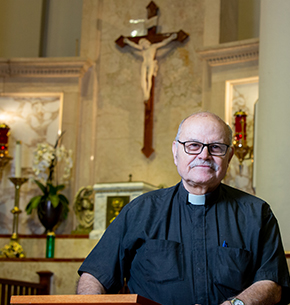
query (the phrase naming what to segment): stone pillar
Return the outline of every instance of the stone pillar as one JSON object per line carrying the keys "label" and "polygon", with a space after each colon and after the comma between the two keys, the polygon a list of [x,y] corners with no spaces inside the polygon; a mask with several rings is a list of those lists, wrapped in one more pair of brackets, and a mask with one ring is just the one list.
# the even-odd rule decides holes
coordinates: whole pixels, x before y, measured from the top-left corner
{"label": "stone pillar", "polygon": [[259,98],[257,128],[255,165],[256,169],[256,187],[257,195],[268,202],[278,219],[282,235],[285,250],[290,250],[290,238],[289,229],[290,207],[289,191],[290,185],[290,160],[289,158],[290,146],[289,134],[290,130],[290,103],[289,84],[290,62],[289,56],[290,44],[290,0],[262,0],[261,5],[260,34],[259,73],[260,77],[259,84]]}
{"label": "stone pillar", "polygon": [[82,30],[80,54],[81,58],[85,58],[92,64],[79,83],[79,91],[78,120],[77,124],[78,128],[77,149],[75,153],[77,162],[75,168],[75,193],[83,186],[90,186],[94,184],[97,175],[95,171],[95,158],[97,157],[95,151],[96,147],[97,111],[98,87],[98,67],[97,62],[99,58],[101,34],[102,7],[103,1],[99,0],[93,1],[83,1]]}

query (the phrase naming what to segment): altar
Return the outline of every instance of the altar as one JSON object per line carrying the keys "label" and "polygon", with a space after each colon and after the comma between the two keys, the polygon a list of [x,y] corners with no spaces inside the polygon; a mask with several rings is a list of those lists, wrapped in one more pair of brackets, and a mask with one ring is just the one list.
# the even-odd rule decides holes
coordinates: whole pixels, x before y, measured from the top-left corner
{"label": "altar", "polygon": [[90,239],[95,239],[99,240],[103,234],[107,227],[114,219],[119,213],[124,206],[135,198],[146,192],[158,189],[156,187],[148,183],[142,182],[118,182],[116,183],[100,183],[94,185],[95,196],[94,211],[94,226],[92,230],[89,235]]}

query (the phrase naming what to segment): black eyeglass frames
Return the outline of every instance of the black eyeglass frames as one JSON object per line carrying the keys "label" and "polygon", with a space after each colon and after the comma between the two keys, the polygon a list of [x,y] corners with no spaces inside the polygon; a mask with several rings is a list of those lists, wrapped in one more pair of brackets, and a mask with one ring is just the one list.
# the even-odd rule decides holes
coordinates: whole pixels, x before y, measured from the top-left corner
{"label": "black eyeglass frames", "polygon": [[187,141],[183,142],[179,140],[178,139],[178,143],[183,144],[185,153],[192,155],[197,155],[201,153],[203,151],[204,147],[207,147],[210,155],[217,156],[224,156],[227,152],[229,145],[222,143],[213,143],[205,144],[200,142],[194,141]]}

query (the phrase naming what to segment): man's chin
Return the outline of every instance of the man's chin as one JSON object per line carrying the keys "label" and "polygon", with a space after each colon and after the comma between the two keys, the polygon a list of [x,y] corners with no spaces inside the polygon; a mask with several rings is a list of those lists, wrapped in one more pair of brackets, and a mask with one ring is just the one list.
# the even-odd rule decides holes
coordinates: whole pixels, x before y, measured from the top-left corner
{"label": "man's chin", "polygon": [[209,168],[196,168],[190,172],[188,176],[188,180],[190,180],[194,182],[204,184],[202,185],[210,184],[213,180],[217,179],[216,174],[216,173],[213,169]]}
{"label": "man's chin", "polygon": [[191,193],[198,195],[205,194],[212,191],[215,187],[216,184],[214,180],[211,179],[212,177],[211,175],[211,178],[209,177],[203,177],[201,180],[201,177],[189,177],[184,181],[184,185],[187,190]]}

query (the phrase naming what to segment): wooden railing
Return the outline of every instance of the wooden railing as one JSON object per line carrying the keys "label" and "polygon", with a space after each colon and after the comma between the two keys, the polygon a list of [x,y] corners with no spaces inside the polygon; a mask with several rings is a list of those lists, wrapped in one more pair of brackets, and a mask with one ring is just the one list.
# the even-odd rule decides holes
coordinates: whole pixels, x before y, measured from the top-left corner
{"label": "wooden railing", "polygon": [[39,283],[35,283],[23,281],[13,280],[0,278],[0,305],[10,305],[10,299],[12,295],[50,295],[50,287],[51,277],[53,273],[49,271],[40,271],[36,273],[39,275]]}

